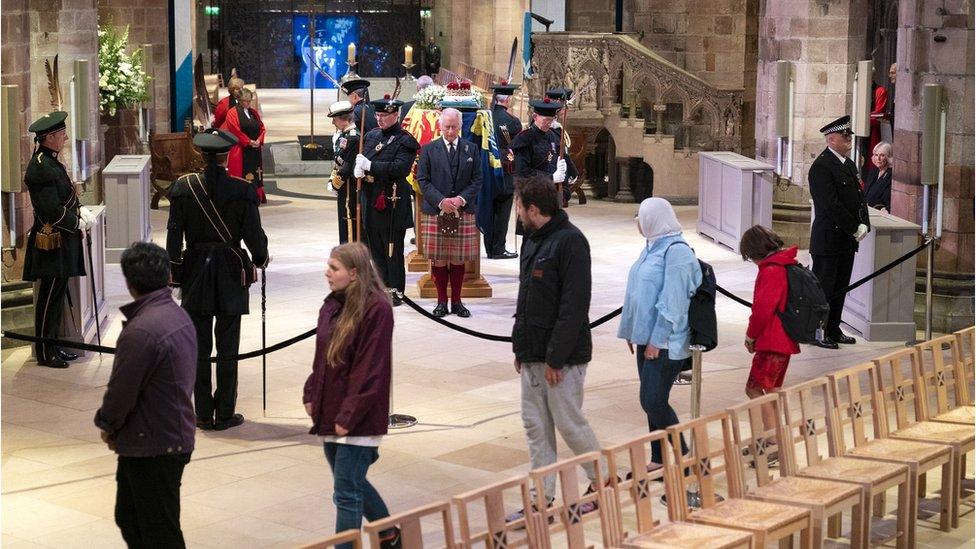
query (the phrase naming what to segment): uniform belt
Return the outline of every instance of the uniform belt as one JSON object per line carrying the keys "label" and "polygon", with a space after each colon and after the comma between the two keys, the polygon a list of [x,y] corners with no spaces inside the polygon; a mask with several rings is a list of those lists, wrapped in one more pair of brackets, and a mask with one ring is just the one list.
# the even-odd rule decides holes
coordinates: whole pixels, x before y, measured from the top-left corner
{"label": "uniform belt", "polygon": [[188,249],[192,251],[195,250],[209,250],[216,249],[237,247],[230,243],[220,242],[209,242],[207,243],[194,243],[189,245]]}

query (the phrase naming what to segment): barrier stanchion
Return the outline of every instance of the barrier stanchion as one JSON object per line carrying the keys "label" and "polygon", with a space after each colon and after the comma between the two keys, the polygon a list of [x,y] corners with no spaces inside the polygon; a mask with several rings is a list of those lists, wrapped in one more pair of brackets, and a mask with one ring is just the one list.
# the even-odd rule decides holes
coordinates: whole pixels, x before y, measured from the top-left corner
{"label": "barrier stanchion", "polygon": [[[691,408],[691,418],[696,419],[701,416],[701,393],[702,371],[702,355],[705,348],[700,345],[690,345],[690,349],[692,353]],[[701,508],[702,504],[700,491],[695,483],[692,488],[688,490],[687,496],[689,506],[695,508]],[[689,445],[690,449],[693,450],[695,442],[692,438]],[[717,494],[715,494],[716,501],[722,501],[722,497]]]}

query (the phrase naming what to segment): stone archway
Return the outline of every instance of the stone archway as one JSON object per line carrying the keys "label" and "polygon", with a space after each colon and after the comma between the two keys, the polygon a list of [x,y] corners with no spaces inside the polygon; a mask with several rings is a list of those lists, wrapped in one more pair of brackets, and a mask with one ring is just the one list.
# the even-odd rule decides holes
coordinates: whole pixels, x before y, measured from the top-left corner
{"label": "stone archway", "polygon": [[584,161],[585,172],[590,188],[590,192],[594,198],[603,198],[614,195],[616,187],[616,173],[614,162],[616,151],[616,145],[613,137],[606,128],[601,128],[594,136],[593,140],[586,145]]}
{"label": "stone archway", "polygon": [[652,167],[640,158],[630,158],[630,183],[635,202],[640,203],[645,199],[654,196],[654,171]]}

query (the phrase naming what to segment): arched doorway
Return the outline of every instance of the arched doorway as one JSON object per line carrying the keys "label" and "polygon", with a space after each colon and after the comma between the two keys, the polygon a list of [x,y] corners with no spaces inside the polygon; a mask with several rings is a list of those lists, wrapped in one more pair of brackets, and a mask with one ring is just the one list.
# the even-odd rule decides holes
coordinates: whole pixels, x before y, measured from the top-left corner
{"label": "arched doorway", "polygon": [[613,137],[607,129],[603,128],[597,133],[593,143],[588,149],[588,153],[585,158],[585,170],[595,198],[602,198],[607,197],[611,190],[616,188],[616,175],[614,167],[616,149]]}
{"label": "arched doorway", "polygon": [[645,162],[639,158],[631,158],[629,167],[630,169],[630,183],[632,192],[636,203],[640,203],[647,198],[653,196],[653,188],[654,178],[653,169]]}

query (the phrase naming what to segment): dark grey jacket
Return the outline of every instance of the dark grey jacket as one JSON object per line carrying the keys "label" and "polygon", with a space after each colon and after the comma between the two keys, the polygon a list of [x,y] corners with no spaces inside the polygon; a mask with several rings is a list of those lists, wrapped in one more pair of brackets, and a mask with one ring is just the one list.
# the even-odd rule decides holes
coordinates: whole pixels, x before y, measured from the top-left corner
{"label": "dark grey jacket", "polygon": [[197,340],[194,326],[189,316],[173,299],[169,287],[145,295],[119,309],[127,319],[118,340],[116,355],[102,406],[96,413],[94,423],[114,439],[117,453],[122,456],[145,457],[191,453],[194,448],[195,418],[192,397],[196,373]]}
{"label": "dark grey jacket", "polygon": [[591,294],[591,261],[589,244],[582,232],[570,222],[565,211],[559,209],[550,221],[524,238],[521,250],[520,267],[520,281],[513,333],[513,352],[520,362],[544,362],[554,368],[589,363],[592,355],[592,343],[588,317]]}
{"label": "dark grey jacket", "polygon": [[440,212],[439,205],[443,199],[458,196],[462,197],[466,203],[462,210],[466,213],[477,213],[477,199],[482,185],[481,152],[480,148],[472,142],[459,137],[456,144],[455,165],[451,165],[446,144],[443,138],[432,141],[422,147],[417,165],[417,179],[424,197],[422,212],[429,215],[436,215]]}

